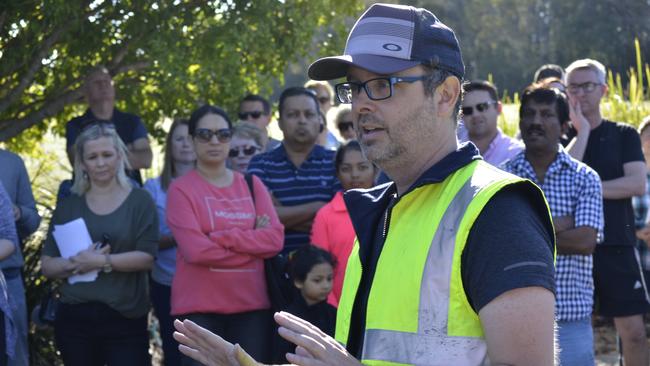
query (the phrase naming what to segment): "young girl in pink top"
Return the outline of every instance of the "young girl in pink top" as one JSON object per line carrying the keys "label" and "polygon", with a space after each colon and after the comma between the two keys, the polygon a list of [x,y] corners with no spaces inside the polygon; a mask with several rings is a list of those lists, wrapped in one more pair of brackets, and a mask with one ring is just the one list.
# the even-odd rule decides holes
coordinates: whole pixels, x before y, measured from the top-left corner
{"label": "young girl in pink top", "polygon": [[[268,359],[269,346],[268,335],[271,331],[271,315],[263,268],[263,260],[276,254],[281,250],[284,238],[283,227],[276,214],[269,195],[261,181],[253,176],[254,201],[243,175],[226,167],[232,134],[230,121],[224,111],[217,107],[206,105],[195,111],[189,120],[189,132],[192,137],[197,158],[196,169],[175,180],[168,189],[167,220],[178,246],[176,271],[172,284],[172,314],[181,318],[187,318],[220,335],[229,342],[238,343],[261,360]],[[185,357],[182,365],[194,365],[193,361]]]}
{"label": "young girl in pink top", "polygon": [[[333,254],[336,260],[336,266],[334,272],[334,282],[333,289],[328,298],[329,303],[337,307],[341,294],[343,280],[348,258],[353,246],[355,233],[343,199],[343,192],[338,192],[330,202],[319,210],[314,219],[311,236],[311,242]],[[353,140],[339,147],[335,159],[335,165],[338,178],[344,190],[356,188],[369,188],[373,186],[377,171],[376,167],[362,154],[359,143]]]}

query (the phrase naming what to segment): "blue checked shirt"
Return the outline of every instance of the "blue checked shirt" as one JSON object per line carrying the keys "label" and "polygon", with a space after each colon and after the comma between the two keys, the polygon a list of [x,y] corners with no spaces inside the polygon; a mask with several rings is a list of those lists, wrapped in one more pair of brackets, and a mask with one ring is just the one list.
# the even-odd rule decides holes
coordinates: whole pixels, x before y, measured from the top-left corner
{"label": "blue checked shirt", "polygon": [[[650,206],[650,174],[647,174],[647,180],[646,193],[641,196],[635,196],[632,200],[635,216],[635,228],[638,230],[646,226],[650,220],[648,216],[648,209]],[[645,271],[650,271],[650,251],[646,243],[642,240],[638,240],[637,245],[639,252],[642,266]]]}
{"label": "blue checked shirt", "polygon": [[[502,165],[503,169],[514,174],[532,181],[542,189],[549,204],[552,217],[573,216],[576,227],[588,226],[597,230],[600,243],[603,233],[603,216],[601,180],[596,172],[586,165],[570,157],[560,146],[556,158],[549,167],[545,175],[543,184],[539,182],[533,168],[525,157],[525,151],[520,153],[511,160]],[[561,321],[575,321],[591,316],[593,303],[593,286],[592,270],[593,264],[591,255],[558,255],[556,263],[556,320]]]}

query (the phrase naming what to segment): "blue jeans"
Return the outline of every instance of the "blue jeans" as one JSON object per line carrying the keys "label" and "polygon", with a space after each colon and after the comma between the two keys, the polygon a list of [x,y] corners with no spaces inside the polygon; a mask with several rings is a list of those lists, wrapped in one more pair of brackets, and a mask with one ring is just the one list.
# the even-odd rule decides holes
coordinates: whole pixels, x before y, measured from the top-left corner
{"label": "blue jeans", "polygon": [[590,317],[575,321],[557,321],[558,331],[558,340],[560,351],[559,358],[560,362],[560,366],[581,366],[585,365],[593,366],[595,362],[593,336],[593,331]]}
{"label": "blue jeans", "polygon": [[28,338],[28,332],[27,307],[25,297],[25,291],[21,274],[16,276],[11,278],[5,276],[7,284],[7,291],[9,297],[16,307],[12,309],[14,323],[17,333],[17,337],[15,347],[15,355],[14,359],[8,358],[8,365],[13,366],[27,366],[29,363],[29,354],[27,336]]}

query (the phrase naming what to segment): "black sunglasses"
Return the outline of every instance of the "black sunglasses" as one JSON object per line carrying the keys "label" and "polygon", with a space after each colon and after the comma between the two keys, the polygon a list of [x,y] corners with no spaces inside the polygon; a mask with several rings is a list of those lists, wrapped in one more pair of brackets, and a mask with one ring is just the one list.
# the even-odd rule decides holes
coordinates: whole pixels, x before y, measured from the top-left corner
{"label": "black sunglasses", "polygon": [[251,117],[254,119],[256,119],[265,114],[263,113],[265,112],[258,111],[254,111],[252,112],[244,112],[238,113],[238,115],[239,119],[243,120],[247,120],[250,116]]}
{"label": "black sunglasses", "polygon": [[340,122],[337,127],[341,131],[346,131],[353,128],[353,122]]}
{"label": "black sunglasses", "polygon": [[232,148],[230,149],[229,153],[229,157],[232,158],[238,157],[242,153],[246,156],[250,156],[254,154],[258,151],[262,149],[256,146],[244,146],[246,147]]}
{"label": "black sunglasses", "polygon": [[194,138],[203,143],[207,143],[211,141],[213,136],[216,136],[218,141],[221,143],[226,143],[230,141],[232,137],[232,130],[227,128],[223,129],[213,130],[205,128],[197,128],[194,132]]}
{"label": "black sunglasses", "polygon": [[485,102],[477,104],[473,107],[472,106],[464,107],[461,108],[463,116],[469,116],[473,114],[474,107],[475,108],[476,108],[478,112],[483,112],[488,109],[490,105],[495,105],[498,103],[495,101],[487,101],[489,102]]}

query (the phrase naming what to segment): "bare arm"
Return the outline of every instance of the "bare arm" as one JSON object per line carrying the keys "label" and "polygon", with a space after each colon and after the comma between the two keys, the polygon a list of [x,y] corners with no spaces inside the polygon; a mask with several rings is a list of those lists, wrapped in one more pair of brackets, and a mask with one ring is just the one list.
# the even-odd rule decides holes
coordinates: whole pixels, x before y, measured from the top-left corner
{"label": "bare arm", "polygon": [[147,169],[151,167],[152,160],[153,156],[151,148],[149,142],[147,138],[141,138],[136,140],[132,143],[128,145],[129,157],[129,161],[133,169]]}
{"label": "bare arm", "polygon": [[595,228],[587,226],[578,227],[561,231],[556,231],[556,245],[558,254],[567,255],[577,254],[584,255],[592,254],[596,246],[597,236],[597,231]]}
{"label": "bare arm", "polygon": [[1,260],[8,258],[11,254],[13,254],[15,250],[16,249],[14,244],[9,240],[5,239],[0,239],[0,260]]}
{"label": "bare arm", "polygon": [[291,229],[301,231],[309,232],[309,230],[305,224],[311,227],[311,223],[319,209],[327,203],[320,200],[308,203],[294,206],[285,206],[277,205],[275,206],[279,219],[286,229]]}
{"label": "bare arm", "polygon": [[483,307],[478,313],[483,326],[490,360],[493,365],[525,365],[529,366],[554,364],[554,319],[555,301],[553,293],[546,289],[539,287],[526,287],[508,291],[502,294]]}
{"label": "bare arm", "polygon": [[608,199],[622,199],[645,194],[646,186],[646,164],[642,161],[634,161],[623,164],[624,175],[618,178],[605,181],[602,182],[603,194],[603,198]]}
{"label": "bare arm", "polygon": [[[136,250],[128,252],[115,254],[108,254],[113,271],[124,272],[132,272],[143,271],[151,269],[155,258],[150,254]],[[101,270],[107,262],[106,253],[101,252],[91,249],[87,249],[70,258],[70,261],[76,264],[80,273],[83,273],[94,270]]]}
{"label": "bare arm", "polygon": [[41,258],[41,270],[44,276],[51,278],[55,278],[62,279],[71,276],[78,266],[72,262],[68,259],[60,257],[51,257],[44,254]]}

